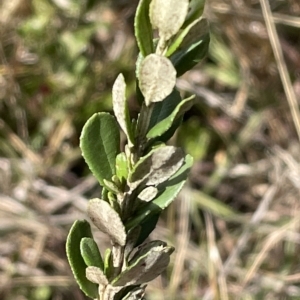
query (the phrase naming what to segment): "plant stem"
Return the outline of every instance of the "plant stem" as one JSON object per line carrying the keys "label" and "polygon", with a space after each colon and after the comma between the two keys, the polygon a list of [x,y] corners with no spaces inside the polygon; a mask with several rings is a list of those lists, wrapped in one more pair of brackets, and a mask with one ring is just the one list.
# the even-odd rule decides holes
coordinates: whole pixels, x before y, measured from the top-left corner
{"label": "plant stem", "polygon": [[163,55],[166,49],[166,45],[167,43],[165,39],[161,37],[160,36],[156,50],[156,54],[161,55]]}

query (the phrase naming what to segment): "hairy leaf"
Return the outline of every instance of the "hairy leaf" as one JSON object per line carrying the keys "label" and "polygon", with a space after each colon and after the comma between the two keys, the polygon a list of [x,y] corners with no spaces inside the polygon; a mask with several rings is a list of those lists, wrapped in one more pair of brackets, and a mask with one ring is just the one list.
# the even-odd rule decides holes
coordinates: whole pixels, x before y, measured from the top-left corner
{"label": "hairy leaf", "polygon": [[150,7],[150,21],[154,28],[157,28],[159,32],[159,36],[165,40],[168,40],[179,31],[185,20],[188,10],[189,0],[152,0]]}
{"label": "hairy leaf", "polygon": [[138,196],[138,200],[139,199],[145,202],[148,202],[154,199],[158,192],[157,188],[153,187],[154,186],[151,186],[147,187],[143,190],[142,190]]}
{"label": "hairy leaf", "polygon": [[123,289],[123,287],[117,287],[113,286],[110,284],[108,284],[105,288],[105,293],[101,298],[100,296],[100,300],[123,300],[123,298],[120,298],[119,295],[120,291],[124,290]]}
{"label": "hairy leaf", "polygon": [[165,57],[155,54],[149,54],[142,62],[140,68],[139,78],[139,82],[140,88],[142,93],[145,98],[145,102],[148,107],[152,102],[159,102],[169,95],[170,95],[176,83],[176,72],[170,60]]}
{"label": "hairy leaf", "polygon": [[137,287],[135,288],[131,291],[124,297],[121,299],[126,300],[137,300],[144,299],[143,297],[145,293],[145,286],[143,287]]}
{"label": "hairy leaf", "polygon": [[180,168],[184,160],[184,156],[182,150],[173,146],[165,146],[153,149],[150,153],[143,157],[137,162],[129,177],[130,188],[134,189],[141,183],[148,185],[156,185],[167,180],[170,177]]}
{"label": "hairy leaf", "polygon": [[114,113],[121,128],[126,135],[128,140],[129,146],[132,146],[134,143],[131,126],[131,122],[130,118],[127,104],[126,99],[126,86],[123,74],[119,74],[113,86],[112,92],[113,106]]}
{"label": "hairy leaf", "polygon": [[151,203],[155,205],[156,205],[162,209],[164,209],[169,206],[172,201],[173,201],[180,191],[185,183],[187,179],[189,170],[192,166],[193,162],[193,158],[189,155],[186,155],[184,164],[168,181],[164,182],[158,186],[158,188],[161,192]]}
{"label": "hairy leaf", "polygon": [[112,176],[116,173],[115,166],[116,157],[119,151],[120,143],[119,130],[118,125],[114,117],[107,113],[96,113],[90,118],[84,126],[82,132],[80,139],[80,147],[82,151],[82,154],[90,169],[99,182],[103,185],[103,179],[111,180]]}
{"label": "hairy leaf", "polygon": [[129,262],[129,266],[113,281],[113,285],[115,286],[134,285],[138,285],[152,280],[162,273],[168,265],[170,259],[170,255],[174,250],[174,248],[166,246],[165,242],[154,241],[142,246],[140,250],[135,254],[133,259]]}
{"label": "hairy leaf", "polygon": [[88,215],[96,227],[103,232],[108,234],[112,241],[117,244],[124,246],[126,241],[126,234],[125,229],[120,217],[116,211],[105,201],[100,199],[93,199],[89,201],[88,208]]}
{"label": "hairy leaf", "polygon": [[126,223],[126,229],[128,230],[134,227],[143,223],[152,218],[152,216],[159,213],[169,205],[173,201],[180,191],[185,183],[188,175],[189,170],[193,163],[193,158],[189,155],[185,156],[185,161],[183,165],[170,179],[163,183],[157,186],[159,193],[157,197],[152,201],[143,206],[140,210],[137,211],[135,216]]}
{"label": "hairy leaf", "polygon": [[69,232],[66,243],[66,251],[69,263],[74,276],[81,290],[89,297],[93,299],[97,297],[98,293],[97,285],[89,281],[86,277],[85,270],[87,266],[82,256],[81,257],[80,244],[81,240],[86,237],[92,239],[92,235],[91,230],[89,223],[85,220],[76,220],[72,226]]}
{"label": "hairy leaf", "polygon": [[94,283],[105,286],[106,285],[108,284],[108,280],[102,270],[102,269],[99,268],[94,266],[90,266],[86,268],[86,275],[87,279]]}

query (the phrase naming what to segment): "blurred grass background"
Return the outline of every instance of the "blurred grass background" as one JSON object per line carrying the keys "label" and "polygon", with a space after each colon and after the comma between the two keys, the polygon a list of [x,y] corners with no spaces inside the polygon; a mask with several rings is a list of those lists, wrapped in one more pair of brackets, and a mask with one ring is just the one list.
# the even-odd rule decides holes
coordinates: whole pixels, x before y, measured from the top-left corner
{"label": "blurred grass background", "polygon": [[[147,300],[186,299],[300,299],[300,147],[299,143],[300,129],[299,105],[300,97],[300,4],[298,0],[209,0],[206,7],[206,15],[210,22],[212,38],[208,58],[177,82],[183,94],[197,94],[196,104],[186,116],[182,127],[172,139],[172,143],[179,145],[195,157],[195,163],[190,175],[190,180],[176,201],[164,214],[152,237],[166,240],[176,247],[168,272],[148,285]],[[82,126],[93,113],[100,111],[111,111],[111,87],[118,73],[123,73],[129,86],[128,94],[132,117],[139,111],[134,96],[134,67],[137,51],[133,34],[133,17],[138,1],[120,0],[111,1],[91,0],[1,0],[0,8],[0,300],[46,300],[85,299],[75,284],[67,264],[64,247],[67,232],[74,220],[85,217],[87,199],[99,196],[99,188],[80,155],[78,140]],[[100,248],[104,249],[108,242],[104,234],[96,233]]]}

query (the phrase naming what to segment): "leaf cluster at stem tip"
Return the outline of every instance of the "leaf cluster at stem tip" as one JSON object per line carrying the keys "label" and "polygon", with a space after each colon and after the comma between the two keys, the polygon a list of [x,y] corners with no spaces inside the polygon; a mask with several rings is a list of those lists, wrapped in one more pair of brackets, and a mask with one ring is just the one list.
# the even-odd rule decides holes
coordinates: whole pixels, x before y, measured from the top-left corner
{"label": "leaf cluster at stem tip", "polygon": [[[87,215],[96,228],[106,234],[110,238],[112,245],[102,256],[93,237],[89,222],[85,220],[76,220],[68,235],[66,246],[67,255],[74,276],[81,290],[89,297],[95,299],[142,299],[145,292],[146,284],[162,273],[168,265],[173,248],[162,241],[144,242],[155,227],[160,214],[177,196],[185,182],[193,162],[192,157],[183,153],[182,149],[166,144],[180,125],[184,114],[193,105],[194,95],[183,100],[176,87],[176,78],[192,68],[205,57],[209,42],[209,34],[207,20],[202,16],[204,4],[204,0],[140,0],[135,17],[134,27],[139,53],[136,66],[136,96],[141,106],[137,120],[131,120],[127,102],[125,78],[121,73],[117,78],[112,88],[112,99],[114,116],[108,113],[100,112],[93,115],[83,127],[80,139],[80,148],[87,165],[102,187],[102,195],[88,202]],[[127,142],[123,151],[120,148],[120,128],[126,136]]]}

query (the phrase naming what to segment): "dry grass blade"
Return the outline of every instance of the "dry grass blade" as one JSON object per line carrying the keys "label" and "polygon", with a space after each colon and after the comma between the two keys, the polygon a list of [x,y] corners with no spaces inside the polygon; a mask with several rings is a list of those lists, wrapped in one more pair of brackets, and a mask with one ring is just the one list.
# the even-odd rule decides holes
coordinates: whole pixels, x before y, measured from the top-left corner
{"label": "dry grass blade", "polygon": [[[223,3],[222,5],[218,4],[219,5],[212,5],[212,9],[217,12],[220,13],[224,14],[237,15],[245,17],[253,18],[258,20],[263,19],[261,12],[253,9],[245,9],[237,11],[237,10],[232,9],[230,5]],[[294,27],[300,28],[300,18],[298,17],[283,14],[279,13],[273,13],[273,19],[275,23],[279,24],[283,24]]]}
{"label": "dry grass blade", "polygon": [[291,81],[287,67],[284,59],[282,50],[272,15],[269,2],[268,0],[260,0],[260,2],[268,33],[270,41],[276,61],[279,72],[288,102],[290,107],[291,113],[294,123],[298,136],[300,141],[300,113],[296,96]]}
{"label": "dry grass blade", "polygon": [[210,259],[209,258],[210,279],[212,282],[211,286],[213,287],[206,294],[203,298],[203,300],[214,299],[227,300],[229,299],[227,286],[226,279],[225,275],[223,271],[223,265],[218,248],[217,249],[216,238],[214,228],[212,220],[212,216],[208,213],[205,213],[205,219],[207,235],[208,243],[208,251]]}
{"label": "dry grass blade", "polygon": [[178,211],[180,215],[179,218],[179,225],[177,237],[177,241],[178,245],[176,248],[173,270],[169,288],[170,294],[174,296],[178,292],[178,288],[182,280],[182,275],[184,267],[185,259],[187,255],[186,250],[187,252],[188,246],[188,241],[190,234],[189,218],[190,204],[191,199],[184,193],[180,193],[179,197],[180,201],[179,206],[180,206]]}
{"label": "dry grass blade", "polygon": [[[256,211],[253,215],[250,222],[251,225],[254,226],[259,224],[265,215],[268,210],[273,199],[278,189],[277,185],[272,185],[265,194],[264,198],[261,201]],[[231,254],[226,261],[224,265],[224,271],[225,273],[229,273],[231,268],[235,263],[239,256],[241,252],[247,244],[251,235],[251,233],[250,235],[251,230],[250,226],[248,226],[240,237],[234,250]]]}
{"label": "dry grass blade", "polygon": [[75,281],[68,276],[28,276],[26,277],[17,277],[13,279],[11,283],[13,287],[20,286],[43,286],[47,285],[50,286],[63,287],[67,287],[73,284],[74,282]]}
{"label": "dry grass blade", "polygon": [[252,280],[260,266],[266,258],[274,244],[275,244],[283,238],[287,231],[288,230],[292,228],[299,227],[300,222],[300,218],[295,218],[297,219],[294,219],[286,225],[271,234],[270,235],[266,240],[262,249],[258,255],[257,256],[249,270],[248,270],[244,279],[242,283],[242,287],[241,290],[243,290],[246,285]]}

